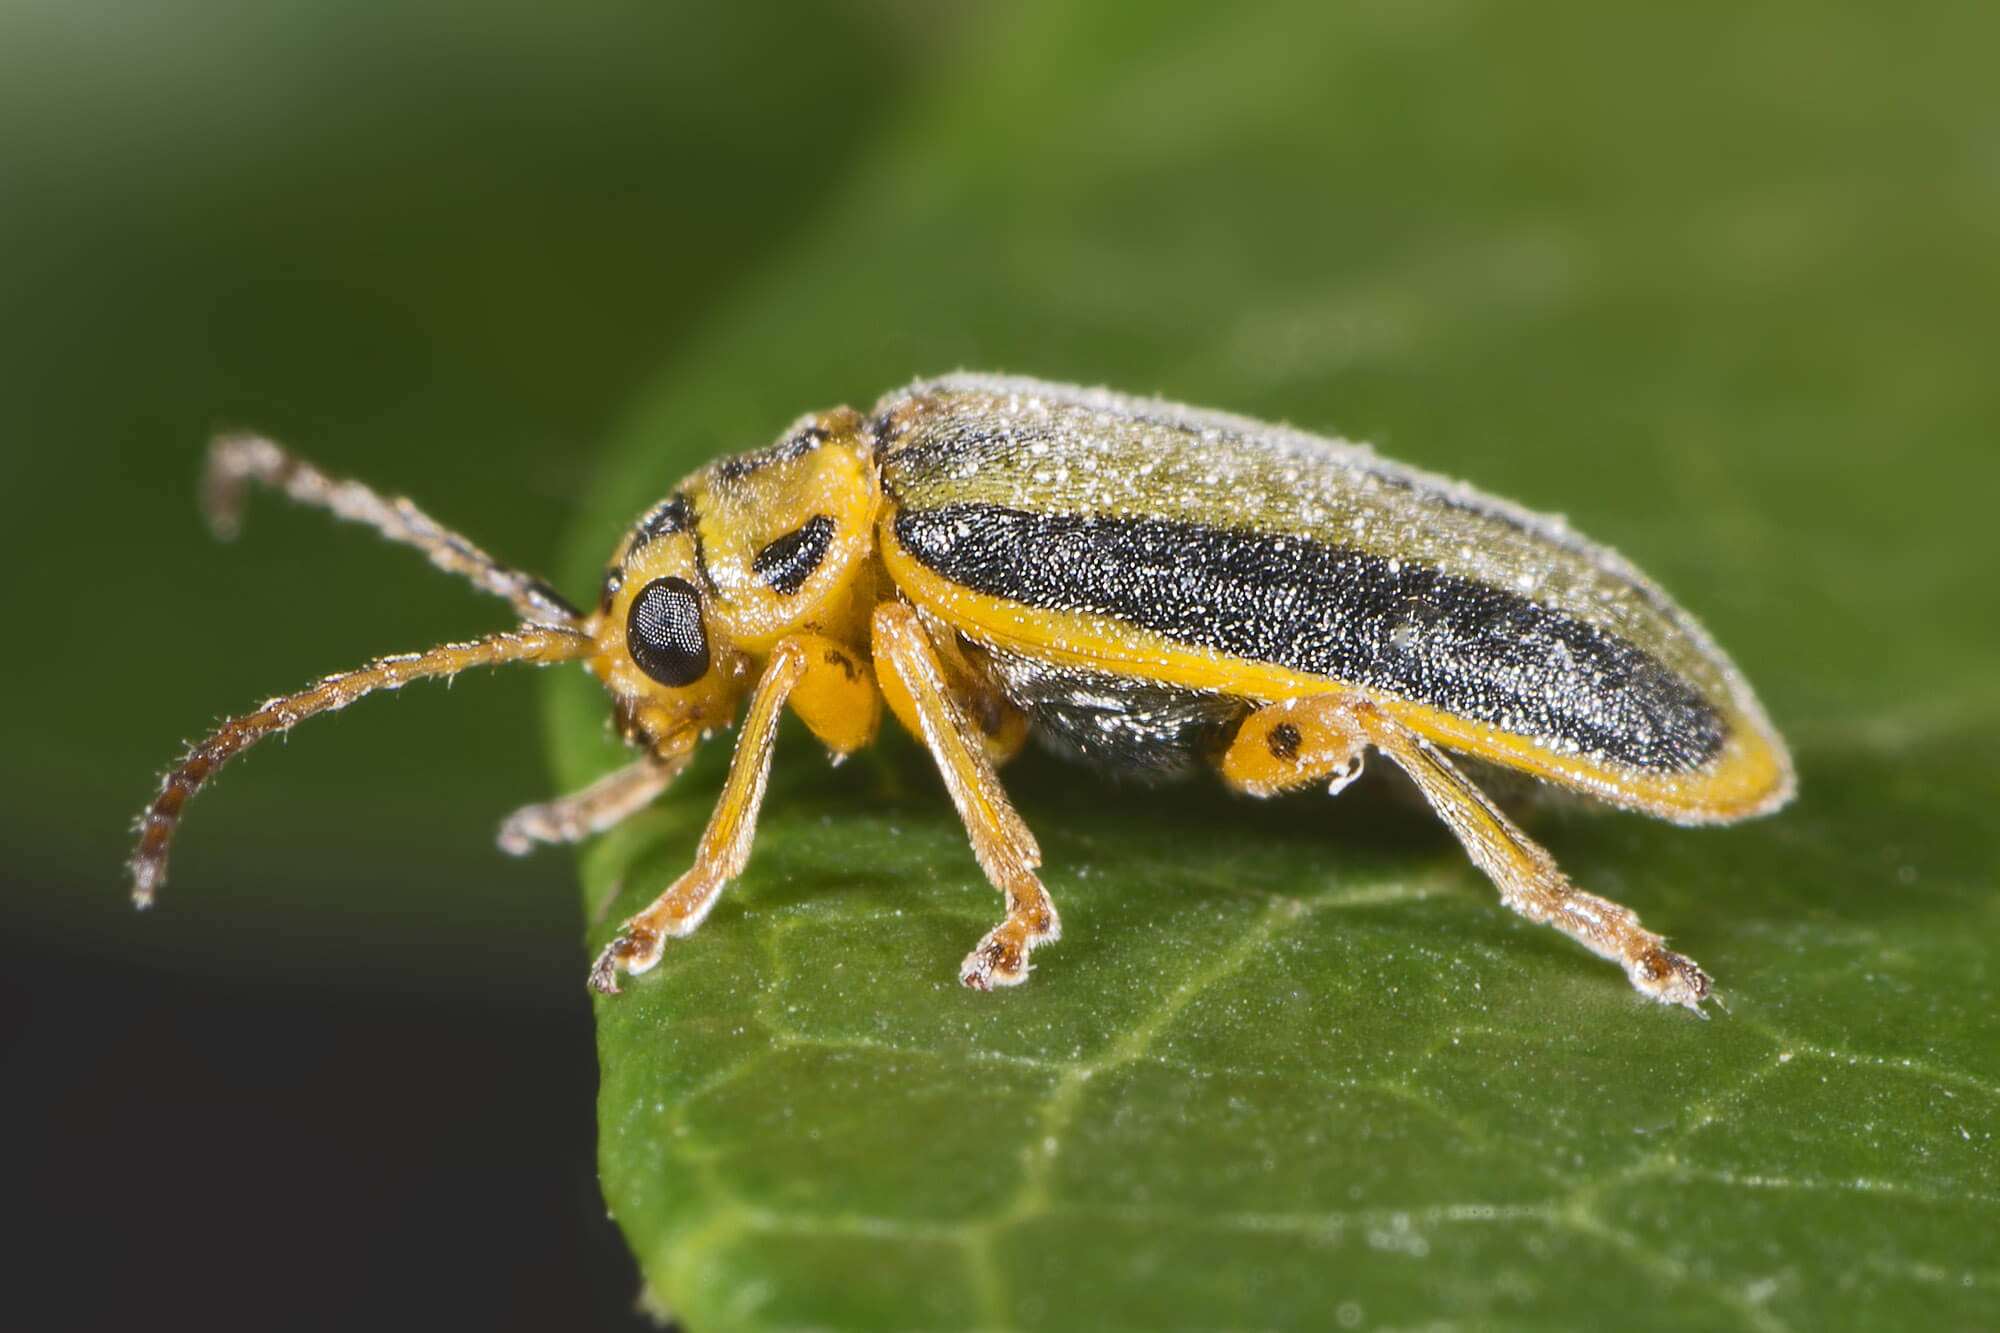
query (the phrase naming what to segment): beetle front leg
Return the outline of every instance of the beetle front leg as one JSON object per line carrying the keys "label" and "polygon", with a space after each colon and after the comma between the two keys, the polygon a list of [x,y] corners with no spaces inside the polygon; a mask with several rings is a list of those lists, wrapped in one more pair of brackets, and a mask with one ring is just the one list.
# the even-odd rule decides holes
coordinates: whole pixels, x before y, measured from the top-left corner
{"label": "beetle front leg", "polygon": [[810,665],[808,651],[789,639],[778,644],[754,690],[723,790],[698,848],[693,866],[644,910],[623,922],[619,933],[600,954],[590,974],[590,987],[606,995],[618,993],[617,972],[641,973],[658,964],[666,939],[686,936],[700,925],[728,880],[739,874],[747,861],[757,817],[767,783],[778,723],[786,698],[807,673]]}
{"label": "beetle front leg", "polygon": [[1035,873],[1040,863],[1039,846],[1005,795],[978,729],[952,698],[942,663],[914,609],[893,601],[876,607],[872,620],[873,651],[883,693],[901,721],[924,741],[939,769],[969,836],[976,860],[1007,902],[1007,917],[982,939],[961,965],[960,980],[966,987],[981,991],[1026,980],[1032,947],[1058,939],[1060,928],[1055,906]]}

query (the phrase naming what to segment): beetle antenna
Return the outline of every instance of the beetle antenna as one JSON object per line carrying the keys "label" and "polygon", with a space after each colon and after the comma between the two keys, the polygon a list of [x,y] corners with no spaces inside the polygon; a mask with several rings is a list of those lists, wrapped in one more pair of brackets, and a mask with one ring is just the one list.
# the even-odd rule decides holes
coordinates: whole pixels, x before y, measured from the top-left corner
{"label": "beetle antenna", "polygon": [[221,435],[211,442],[202,492],[203,509],[217,538],[231,540],[240,529],[247,482],[253,480],[280,491],[299,503],[326,509],[343,519],[368,525],[388,540],[420,549],[434,566],[467,579],[481,590],[507,599],[526,623],[570,626],[581,620],[579,612],[548,583],[502,564],[461,535],[437,522],[405,497],[385,497],[359,482],[333,478],[269,439],[254,435]]}
{"label": "beetle antenna", "polygon": [[360,668],[327,677],[297,693],[270,700],[252,713],[223,722],[211,735],[191,747],[180,763],[163,775],[158,794],[137,821],[138,844],[128,864],[134,901],[141,908],[147,907],[164,881],[169,846],[187,803],[225,762],[265,737],[285,731],[312,715],[338,710],[375,691],[399,688],[410,681],[437,677],[450,678],[470,668],[520,662],[542,665],[585,657],[592,651],[593,639],[578,630],[550,626],[533,626],[494,634],[472,642],[441,645],[421,652],[380,658]]}

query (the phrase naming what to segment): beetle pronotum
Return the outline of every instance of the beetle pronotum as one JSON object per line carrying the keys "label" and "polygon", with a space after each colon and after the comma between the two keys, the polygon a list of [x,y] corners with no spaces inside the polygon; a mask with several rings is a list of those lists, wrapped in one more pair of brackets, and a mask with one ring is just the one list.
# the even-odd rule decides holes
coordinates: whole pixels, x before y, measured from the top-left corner
{"label": "beetle pronotum", "polygon": [[1794,788],[1789,756],[1742,676],[1695,621],[1621,558],[1562,524],[1351,445],[1216,412],[1027,379],[956,375],[890,393],[866,416],[845,407],[805,417],[769,448],[709,464],[643,515],[615,550],[594,609],[580,613],[545,583],[507,568],[409,503],[325,475],[263,438],[220,438],[210,453],[206,505],[218,532],[232,531],[251,479],[370,527],[512,603],[523,624],[477,641],[376,660],[224,723],[163,777],[130,863],[135,900],[152,901],[185,803],[224,761],[261,738],[375,691],[487,664],[583,660],[608,690],[616,726],[641,757],[575,794],[515,812],[499,830],[503,850],[579,840],[616,824],[666,789],[706,732],[727,725],[750,696],[729,773],[690,870],[623,925],[589,974],[601,992],[657,964],[667,939],[692,933],[747,860],[781,713],[787,705],[837,757],[870,743],[884,702],[930,752],[1006,913],[961,964],[960,980],[979,991],[1025,980],[1032,948],[1058,938],[1058,914],[1037,873],[1041,853],[995,774],[1032,733],[1063,753],[1123,773],[1161,779],[1212,765],[1231,788],[1261,797],[1319,782],[1339,792],[1373,748],[1407,773],[1512,908],[1620,964],[1642,994],[1699,1011],[1711,980],[1618,904],[1584,892],[1445,756],[1448,750],[1521,771],[1612,804],[1686,824],[1727,822],[1774,811]]}

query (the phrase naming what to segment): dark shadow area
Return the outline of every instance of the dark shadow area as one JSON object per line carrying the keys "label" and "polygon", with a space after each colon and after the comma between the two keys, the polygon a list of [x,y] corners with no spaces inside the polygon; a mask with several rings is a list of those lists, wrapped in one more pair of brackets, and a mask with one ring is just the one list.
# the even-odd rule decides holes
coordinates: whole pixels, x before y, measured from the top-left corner
{"label": "dark shadow area", "polygon": [[10,1214],[28,1228],[12,1240],[7,1318],[19,1327],[112,1328],[138,1322],[221,1329],[651,1328],[632,1308],[639,1280],[596,1191],[593,1145],[596,1067],[586,1003],[479,988],[434,991],[363,975],[351,986],[264,981],[248,987],[224,977],[25,952],[13,931],[3,961],[6,1064],[16,1167],[8,1175]]}

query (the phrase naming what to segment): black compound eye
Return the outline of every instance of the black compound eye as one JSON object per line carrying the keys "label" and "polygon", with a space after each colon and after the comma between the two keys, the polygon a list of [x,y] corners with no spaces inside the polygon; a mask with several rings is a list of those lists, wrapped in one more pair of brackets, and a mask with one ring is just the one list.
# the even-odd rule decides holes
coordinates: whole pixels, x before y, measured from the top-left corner
{"label": "black compound eye", "polygon": [[676,576],[654,580],[641,590],[631,604],[626,630],[628,651],[643,672],[658,683],[673,688],[690,685],[706,674],[712,661],[701,617],[701,597],[692,584]]}

